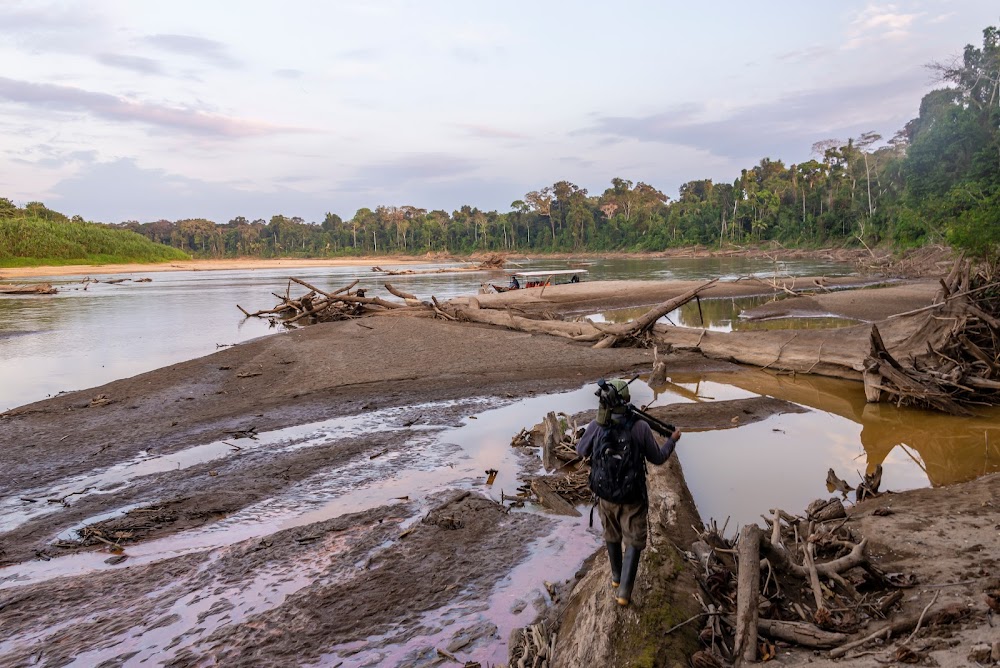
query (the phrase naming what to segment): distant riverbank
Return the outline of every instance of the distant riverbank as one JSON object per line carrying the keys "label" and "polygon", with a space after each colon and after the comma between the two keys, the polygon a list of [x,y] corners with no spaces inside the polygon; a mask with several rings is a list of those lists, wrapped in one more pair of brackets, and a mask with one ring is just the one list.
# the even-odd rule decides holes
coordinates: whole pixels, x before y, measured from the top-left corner
{"label": "distant riverbank", "polygon": [[[910,274],[924,276],[937,273],[942,266],[950,262],[951,252],[945,247],[933,246],[912,250],[899,257],[888,249],[830,248],[811,249],[772,247],[732,247],[717,249],[695,246],[643,253],[627,252],[527,254],[506,253],[508,267],[516,268],[519,261],[546,259],[565,261],[619,258],[670,258],[729,257],[764,258],[775,261],[810,258],[857,264],[859,268],[884,269],[893,261],[906,266]],[[54,276],[95,275],[189,271],[293,269],[315,267],[352,267],[363,266],[477,263],[491,253],[475,253],[467,257],[460,257],[443,252],[418,256],[386,255],[355,257],[262,259],[258,258],[206,259],[185,260],[157,263],[45,266],[0,268],[0,280]]]}
{"label": "distant riverbank", "polygon": [[271,259],[247,258],[176,261],[166,263],[137,263],[123,264],[47,266],[0,268],[0,275],[4,280],[45,276],[59,276],[146,273],[176,271],[260,270],[273,269],[290,269],[310,267],[363,266],[379,264],[418,264],[456,260],[421,257],[396,257],[379,256],[375,257],[331,258],[293,258]]}

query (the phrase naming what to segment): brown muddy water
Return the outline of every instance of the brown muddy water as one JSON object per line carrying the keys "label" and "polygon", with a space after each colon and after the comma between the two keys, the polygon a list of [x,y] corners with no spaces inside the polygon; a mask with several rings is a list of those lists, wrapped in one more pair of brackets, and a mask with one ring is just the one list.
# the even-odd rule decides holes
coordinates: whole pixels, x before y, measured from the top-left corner
{"label": "brown muddy water", "polygon": [[[139,597],[114,603],[124,621],[88,644],[70,665],[156,665],[198,650],[213,634],[257,619],[324,578],[364,578],[364,564],[393,548],[400,538],[385,538],[368,547],[345,572],[336,557],[353,549],[364,536],[351,529],[334,535],[320,550],[295,559],[266,561],[234,579],[231,562],[281,532],[390,507],[401,532],[417,523],[447,490],[471,490],[497,500],[514,492],[525,474],[539,472],[539,463],[510,447],[510,440],[521,428],[534,426],[549,410],[571,415],[595,407],[593,384],[569,392],[507,400],[502,406],[490,397],[395,408],[265,433],[256,441],[241,440],[239,451],[222,442],[208,443],[169,455],[141,455],[133,460],[64,481],[60,489],[110,495],[138,481],[171,474],[199,464],[290,452],[374,433],[405,440],[405,446],[382,454],[365,452],[347,465],[319,472],[282,493],[210,525],[128,547],[126,562],[109,566],[107,552],[89,552],[0,568],[0,600],[9,601],[30,586],[61,580],[67,588],[116,572],[123,578],[146,569],[169,569],[173,574]],[[798,513],[813,499],[830,496],[824,484],[829,467],[851,483],[879,463],[884,467],[883,489],[898,490],[957,482],[1000,469],[1000,413],[992,411],[979,418],[956,419],[916,410],[866,404],[860,384],[826,379],[777,377],[764,371],[712,377],[675,377],[654,391],[639,380],[631,385],[636,405],[721,401],[765,394],[809,408],[807,413],[777,415],[756,424],[742,425],[734,414],[727,429],[685,433],[676,451],[703,519],[727,523],[729,534],[776,506]],[[553,518],[534,508],[511,511],[536,517],[540,533],[531,539],[527,558],[500,575],[487,596],[457,594],[448,604],[427,610],[403,626],[329,648],[316,665],[435,665],[437,648],[453,647],[461,659],[497,664],[506,661],[506,640],[512,628],[528,624],[550,599],[545,583],[568,579],[601,543],[600,528],[588,526],[586,507],[581,518]],[[47,648],[95,622],[95,612],[81,605],[79,613],[63,609],[57,621],[36,623],[8,637],[0,630],[0,665],[16,665],[36,647],[43,658]],[[8,530],[44,513],[59,513],[63,506],[18,503],[16,498],[0,501],[0,530]],[[484,483],[487,468],[500,471],[492,486]],[[156,600],[155,615],[139,605],[141,600]],[[71,539],[75,528],[69,528],[51,540]],[[52,491],[23,489],[16,496]],[[436,415],[465,415],[457,422]]]}
{"label": "brown muddy water", "polygon": [[[815,315],[758,319],[748,319],[740,316],[756,306],[783,299],[784,295],[704,299],[689,302],[665,315],[658,322],[662,324],[724,332],[759,330],[805,329],[825,329],[851,326],[859,323],[855,320],[833,315]],[[649,310],[648,306],[612,310],[586,316],[592,320],[599,322],[624,323],[629,322],[645,314]]]}

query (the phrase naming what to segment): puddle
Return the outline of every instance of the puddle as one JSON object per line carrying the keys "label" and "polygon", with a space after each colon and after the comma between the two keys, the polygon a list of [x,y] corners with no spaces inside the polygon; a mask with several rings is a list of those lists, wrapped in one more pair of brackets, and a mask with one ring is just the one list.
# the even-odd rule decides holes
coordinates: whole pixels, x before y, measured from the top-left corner
{"label": "puddle", "polygon": [[[741,317],[742,313],[763,304],[782,299],[782,296],[748,296],[750,297],[701,299],[700,304],[696,301],[691,301],[663,316],[657,323],[722,332],[774,329],[814,329],[854,326],[858,321],[833,315],[815,315],[811,314],[795,317],[747,320]],[[650,306],[612,310],[587,316],[595,322],[626,323],[645,314]]]}
{"label": "puddle", "polygon": [[162,455],[154,455],[144,452],[133,458],[104,469],[73,477],[55,486],[19,491],[0,501],[0,533],[9,531],[34,518],[62,510],[65,506],[60,499],[69,504],[89,495],[111,494],[118,492],[139,478],[166,472],[180,470],[208,462],[245,455],[261,449],[274,453],[289,452],[371,433],[444,429],[442,425],[402,424],[400,417],[413,411],[433,415],[436,410],[466,404],[474,411],[485,400],[473,399],[391,408],[273,431],[260,433],[257,438],[225,439]]}
{"label": "puddle", "polygon": [[500,665],[507,661],[506,640],[514,629],[529,625],[551,600],[545,586],[546,581],[556,583],[571,579],[586,558],[603,544],[600,524],[591,529],[585,516],[580,518],[557,517],[554,531],[534,542],[526,559],[508,573],[485,600],[465,602],[422,614],[414,626],[426,631],[406,642],[394,642],[393,633],[368,638],[333,648],[313,665],[336,665],[339,660],[351,661],[351,665],[393,665],[400,666],[437,665],[436,648],[446,649],[463,661],[474,661],[486,665]]}
{"label": "puddle", "polygon": [[776,376],[759,370],[730,375],[712,375],[714,381],[739,387],[753,395],[773,396],[812,409],[810,413],[777,415],[761,422],[719,432],[685,433],[677,449],[685,474],[703,520],[716,519],[720,525],[730,516],[729,531],[742,524],[759,521],[759,514],[778,506],[791,513],[800,513],[812,499],[831,497],[824,484],[829,467],[854,487],[865,472],[871,472],[878,463],[883,466],[882,490],[896,491],[957,483],[1000,470],[1000,409],[991,409],[974,418],[958,418],[918,409],[866,403],[862,384],[833,378]]}
{"label": "puddle", "polygon": [[[85,552],[45,561],[26,562],[0,570],[0,589],[65,575],[78,575],[110,568],[129,568],[193,552],[223,547],[285,529],[397,502],[400,496],[416,501],[444,488],[476,488],[499,502],[502,491],[512,495],[519,484],[521,461],[509,442],[521,427],[531,428],[550,410],[574,413],[594,407],[593,387],[588,386],[569,393],[531,397],[483,412],[484,398],[380,411],[260,434],[258,440],[240,439],[241,451],[211,450],[218,456],[236,456],[262,446],[287,451],[380,430],[400,430],[390,424],[405,411],[431,415],[442,406],[467,406],[472,415],[457,429],[422,424],[425,433],[415,432],[403,447],[373,460],[366,455],[335,469],[323,471],[297,483],[278,496],[253,505],[207,526],[128,547],[129,560],[119,566],[107,566],[104,553]],[[60,487],[78,490],[82,480],[113,479],[116,485],[129,480],[127,472],[142,471],[142,475],[152,475],[151,469],[172,470],[170,466],[139,459],[79,478]],[[485,470],[492,468],[499,471],[493,486],[485,486]],[[207,446],[198,446],[183,452],[165,456],[172,460]],[[32,509],[19,507],[19,519]],[[652,400],[652,392],[643,385],[643,392]],[[13,522],[14,512],[5,516],[6,521]],[[60,507],[35,510],[54,512]],[[182,460],[193,465],[193,456]],[[125,507],[112,512],[125,513]]]}
{"label": "puddle", "polygon": [[137,503],[132,504],[107,512],[88,518],[77,524],[63,531],[56,536],[56,541],[74,541],[79,540],[79,532],[89,525],[124,516],[133,510],[143,507],[146,504]]}

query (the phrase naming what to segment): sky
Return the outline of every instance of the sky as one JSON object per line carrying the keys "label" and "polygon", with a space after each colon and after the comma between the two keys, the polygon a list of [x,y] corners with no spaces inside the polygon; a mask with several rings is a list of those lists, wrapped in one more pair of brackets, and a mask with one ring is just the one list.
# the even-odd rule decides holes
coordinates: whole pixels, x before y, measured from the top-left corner
{"label": "sky", "polygon": [[599,195],[615,177],[647,182],[675,199],[682,183],[701,178],[730,181],[765,157],[793,164],[813,157],[813,143],[875,131],[889,139],[917,114],[922,95],[941,84],[926,64],[957,59],[966,44],[982,45],[982,29],[1000,22],[997,0],[948,0],[803,2],[799,0],[681,2],[669,0],[461,2],[457,0],[211,1],[155,3],[118,0],[63,2],[0,0],[0,195],[20,204],[36,200],[64,213],[109,223],[202,217],[222,223],[238,216],[269,219],[276,214],[319,222],[328,211],[349,219],[361,206],[406,205],[451,211],[464,204],[505,211],[526,193],[564,179]]}

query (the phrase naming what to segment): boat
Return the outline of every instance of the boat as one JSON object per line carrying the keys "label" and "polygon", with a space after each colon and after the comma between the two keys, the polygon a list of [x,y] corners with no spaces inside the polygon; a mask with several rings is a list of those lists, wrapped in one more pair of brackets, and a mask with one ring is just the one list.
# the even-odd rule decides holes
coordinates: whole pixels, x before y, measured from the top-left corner
{"label": "boat", "polygon": [[[509,274],[509,281],[507,287],[490,283],[491,287],[499,293],[506,292],[513,290],[537,287],[544,287],[557,284],[579,283],[582,275],[588,272],[584,269],[567,269],[563,270],[520,271]],[[564,278],[567,280],[559,280]]]}

